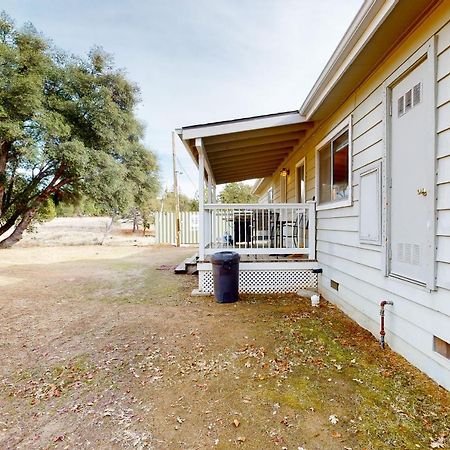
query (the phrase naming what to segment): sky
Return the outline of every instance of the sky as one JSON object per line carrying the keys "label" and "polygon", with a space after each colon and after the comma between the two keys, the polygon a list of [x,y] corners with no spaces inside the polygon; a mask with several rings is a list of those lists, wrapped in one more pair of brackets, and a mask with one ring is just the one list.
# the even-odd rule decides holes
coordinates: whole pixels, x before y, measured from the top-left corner
{"label": "sky", "polygon": [[[158,156],[163,188],[173,188],[171,134],[174,129],[189,125],[298,109],[305,98],[360,7],[363,0],[88,0],[1,0],[0,9],[6,11],[20,26],[29,21],[58,47],[75,54],[86,55],[93,46],[100,46],[113,55],[117,67],[124,68],[128,78],[140,87],[142,100],[136,112],[145,127],[145,144]],[[193,198],[197,190],[197,169],[179,140],[177,148],[180,191]]]}

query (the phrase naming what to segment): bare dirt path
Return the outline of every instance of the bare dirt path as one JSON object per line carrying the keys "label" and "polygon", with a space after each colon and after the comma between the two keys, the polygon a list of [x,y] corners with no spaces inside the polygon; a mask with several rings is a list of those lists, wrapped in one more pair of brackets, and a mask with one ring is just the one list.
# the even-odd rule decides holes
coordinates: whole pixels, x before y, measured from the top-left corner
{"label": "bare dirt path", "polygon": [[227,448],[266,449],[383,449],[448,448],[450,399],[446,392],[389,350],[381,352],[374,338],[362,330],[331,305],[323,301],[319,309],[311,309],[307,300],[294,296],[244,296],[238,304],[218,305],[210,298],[195,298],[188,296],[197,281],[193,276],[176,276],[168,269],[192,253],[191,249],[87,246],[83,247],[22,248],[1,251],[0,256],[0,449],[90,448],[94,449],[131,448],[180,449]]}

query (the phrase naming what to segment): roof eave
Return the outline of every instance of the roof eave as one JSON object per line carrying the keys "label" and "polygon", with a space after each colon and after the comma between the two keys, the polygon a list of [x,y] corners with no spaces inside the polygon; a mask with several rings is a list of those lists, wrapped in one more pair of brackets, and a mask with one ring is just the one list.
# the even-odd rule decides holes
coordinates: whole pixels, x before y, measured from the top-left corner
{"label": "roof eave", "polygon": [[195,165],[198,167],[198,153],[195,147],[191,147],[188,142],[187,140],[183,139],[183,130],[181,129],[176,129],[175,132],[184,146],[187,152],[192,159]]}
{"label": "roof eave", "polygon": [[[330,85],[330,81],[345,62],[346,59],[355,48],[355,44],[360,40],[370,23],[377,16],[384,5],[384,12],[379,18],[377,25],[378,28],[381,24],[398,1],[399,0],[391,0],[387,2],[383,0],[366,0],[363,4],[344,35],[304,101],[299,110],[300,114],[308,118],[312,116],[322,100],[326,97],[328,92],[334,88]],[[367,34],[363,40],[358,44],[361,50],[369,40],[372,34]],[[346,65],[347,69],[350,63],[350,61]]]}
{"label": "roof eave", "polygon": [[289,111],[257,116],[208,123],[188,126],[176,129],[175,131],[196,166],[198,167],[198,153],[195,145],[189,143],[198,138],[203,138],[217,135],[256,130],[270,127],[295,124],[305,122],[305,118],[299,114],[297,110],[293,111]]}
{"label": "roof eave", "polygon": [[365,2],[332,56],[300,109],[300,113],[309,120],[322,120],[334,112],[348,97],[399,44],[435,6],[439,4],[440,0],[416,0],[412,2],[405,0],[374,0]]}
{"label": "roof eave", "polygon": [[297,110],[291,111],[251,117],[223,121],[196,125],[186,126],[177,131],[181,139],[185,140],[208,137],[218,135],[241,132],[286,125],[301,123],[306,121],[305,117],[301,116]]}

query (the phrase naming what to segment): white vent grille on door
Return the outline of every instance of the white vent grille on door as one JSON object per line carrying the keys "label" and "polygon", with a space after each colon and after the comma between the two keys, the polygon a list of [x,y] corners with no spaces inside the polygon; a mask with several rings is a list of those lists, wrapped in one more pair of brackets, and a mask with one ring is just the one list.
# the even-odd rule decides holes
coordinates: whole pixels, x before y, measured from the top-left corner
{"label": "white vent grille on door", "polygon": [[411,109],[412,105],[412,90],[410,90],[405,93],[405,112],[407,112]]}
{"label": "white vent grille on door", "polygon": [[420,257],[420,246],[417,244],[413,244],[412,265],[420,265],[421,258]]}
{"label": "white vent grille on door", "polygon": [[397,258],[398,261],[400,262],[404,262],[404,245],[403,243],[399,243],[397,247],[398,247]]}
{"label": "white vent grille on door", "polygon": [[397,246],[397,261],[408,264],[417,265],[421,265],[421,250],[420,245],[416,244],[406,243],[398,243]]}
{"label": "white vent grille on door", "polygon": [[413,88],[413,106],[414,106],[421,102],[421,83],[417,83]]}
{"label": "white vent grille on door", "polygon": [[412,89],[408,90],[405,94],[398,98],[397,103],[398,101],[398,117],[402,116],[405,114],[422,101],[422,84],[418,82]]}
{"label": "white vent grille on door", "polygon": [[398,97],[398,116],[400,116],[404,114],[404,98],[402,95],[399,99]]}
{"label": "white vent grille on door", "polygon": [[411,244],[409,243],[405,243],[404,252],[404,262],[410,264],[411,264]]}

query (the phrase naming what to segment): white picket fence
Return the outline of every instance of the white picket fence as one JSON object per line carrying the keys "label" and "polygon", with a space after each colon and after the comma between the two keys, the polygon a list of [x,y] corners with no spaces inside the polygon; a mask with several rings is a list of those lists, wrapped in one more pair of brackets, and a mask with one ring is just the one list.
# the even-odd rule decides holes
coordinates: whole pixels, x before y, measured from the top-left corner
{"label": "white picket fence", "polygon": [[[155,227],[156,243],[166,243],[175,245],[176,241],[175,226],[175,212],[158,212],[155,216]],[[181,230],[180,242],[182,245],[195,244],[199,243],[199,212],[180,212],[180,232]],[[223,230],[221,234],[225,234]]]}

